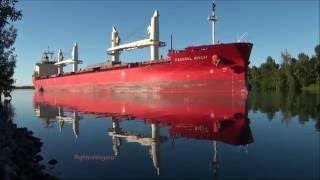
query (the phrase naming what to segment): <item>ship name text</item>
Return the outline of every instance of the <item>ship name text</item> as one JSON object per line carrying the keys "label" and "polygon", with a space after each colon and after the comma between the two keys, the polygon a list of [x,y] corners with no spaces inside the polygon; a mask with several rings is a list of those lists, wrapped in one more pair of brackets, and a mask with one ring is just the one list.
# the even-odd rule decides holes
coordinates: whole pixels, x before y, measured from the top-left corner
{"label": "ship name text", "polygon": [[194,56],[193,58],[191,57],[183,57],[175,58],[175,61],[178,62],[184,61],[199,60],[205,60],[209,57],[207,56]]}

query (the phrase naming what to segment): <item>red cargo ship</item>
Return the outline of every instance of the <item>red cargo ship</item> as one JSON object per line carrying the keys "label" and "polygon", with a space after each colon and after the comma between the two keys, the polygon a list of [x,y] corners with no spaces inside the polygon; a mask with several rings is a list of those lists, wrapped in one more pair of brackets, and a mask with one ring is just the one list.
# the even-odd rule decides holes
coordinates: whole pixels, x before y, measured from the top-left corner
{"label": "red cargo ship", "polygon": [[[252,47],[252,43],[243,42],[227,43],[216,43],[214,39],[216,18],[215,13],[215,4],[213,4],[213,8],[212,15],[208,18],[212,21],[213,29],[213,40],[211,45],[192,46],[188,47],[183,50],[177,50],[169,49],[167,58],[159,57],[159,53],[158,48],[165,44],[159,40],[159,14],[156,10],[151,20],[149,30],[150,38],[120,45],[120,38],[117,30],[113,27],[112,36],[112,47],[107,51],[112,57],[112,61],[89,67],[85,69],[78,71],[78,65],[81,61],[78,58],[78,48],[77,44],[73,47],[72,58],[68,60],[64,60],[60,49],[56,61],[51,61],[49,57],[49,52],[44,53],[41,63],[37,63],[35,72],[33,76],[33,84],[36,89],[45,91],[58,90],[78,91],[87,92],[95,91],[130,92],[149,92],[172,93],[236,93],[247,94],[247,68]],[[127,63],[121,62],[119,58],[120,53],[125,50],[130,50],[145,47],[150,47],[151,51],[151,60],[147,62]],[[67,73],[63,73],[63,66],[67,64],[73,64],[73,72]]]}

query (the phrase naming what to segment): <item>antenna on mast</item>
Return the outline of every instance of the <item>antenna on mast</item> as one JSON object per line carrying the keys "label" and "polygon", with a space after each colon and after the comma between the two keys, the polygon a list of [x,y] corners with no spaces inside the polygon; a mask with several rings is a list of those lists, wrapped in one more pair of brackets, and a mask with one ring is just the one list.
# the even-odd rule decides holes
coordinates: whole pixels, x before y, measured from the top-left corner
{"label": "antenna on mast", "polygon": [[50,47],[48,45],[48,50],[43,52],[43,54],[41,60],[43,62],[50,62],[53,58],[53,54],[55,53],[50,51]]}
{"label": "antenna on mast", "polygon": [[173,46],[172,45],[173,41],[173,37],[171,33],[170,38],[170,50],[173,50]]}
{"label": "antenna on mast", "polygon": [[215,44],[215,24],[218,19],[217,18],[215,14],[215,9],[216,5],[215,0],[213,0],[212,5],[212,14],[208,17],[208,21],[209,19],[212,23],[212,44]]}

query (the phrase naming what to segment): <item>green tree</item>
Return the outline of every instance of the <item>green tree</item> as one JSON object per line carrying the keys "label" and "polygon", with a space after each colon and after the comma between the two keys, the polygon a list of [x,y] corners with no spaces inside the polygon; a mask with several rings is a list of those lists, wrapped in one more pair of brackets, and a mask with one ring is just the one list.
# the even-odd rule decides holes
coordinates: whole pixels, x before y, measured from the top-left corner
{"label": "green tree", "polygon": [[22,12],[14,7],[18,0],[1,0],[0,3],[0,101],[2,93],[6,97],[11,97],[10,94],[13,88],[14,79],[13,78],[14,70],[16,63],[16,54],[14,53],[15,49],[14,50],[13,45],[17,36],[17,31],[11,23],[20,20],[22,17]]}
{"label": "green tree", "polygon": [[261,88],[267,90],[277,90],[277,86],[276,86],[278,79],[277,77],[279,65],[275,63],[275,60],[270,56],[268,56],[265,63],[261,64],[261,68],[260,66],[262,78],[260,81],[261,81]]}
{"label": "green tree", "polygon": [[320,44],[315,47],[315,52],[318,59],[320,59]]}
{"label": "green tree", "polygon": [[315,74],[316,72],[316,79],[317,83],[320,83],[320,44],[315,47],[315,51],[316,57],[312,58],[314,69]]}
{"label": "green tree", "polygon": [[251,90],[255,90],[256,91],[260,90],[261,87],[260,82],[261,76],[260,78],[261,74],[259,68],[255,66],[251,67],[253,68],[249,68],[248,79],[249,77],[249,87]]}
{"label": "green tree", "polygon": [[277,64],[273,58],[269,56],[267,57],[266,62],[261,64],[260,67],[253,66],[252,68],[249,68],[248,79],[250,90],[259,91],[263,90],[288,91],[299,91],[305,88],[311,87],[311,90],[315,86],[320,86],[320,45],[315,46],[315,55],[310,56],[304,53],[298,54],[297,58],[293,57],[286,51],[281,53],[282,62],[281,65]]}

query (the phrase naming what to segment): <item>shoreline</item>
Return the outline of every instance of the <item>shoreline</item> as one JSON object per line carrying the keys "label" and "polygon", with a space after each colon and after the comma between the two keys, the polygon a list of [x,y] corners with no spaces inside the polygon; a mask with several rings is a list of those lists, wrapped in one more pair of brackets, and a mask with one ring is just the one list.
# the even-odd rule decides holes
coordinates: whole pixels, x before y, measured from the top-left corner
{"label": "shoreline", "polygon": [[35,89],[34,86],[14,86],[13,88],[14,90],[17,89]]}

